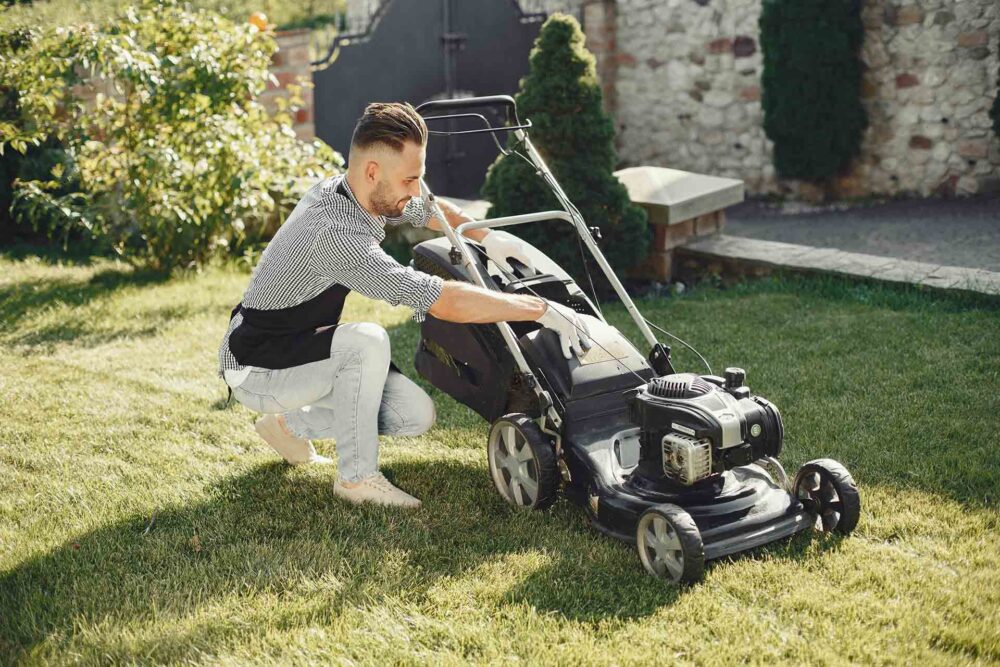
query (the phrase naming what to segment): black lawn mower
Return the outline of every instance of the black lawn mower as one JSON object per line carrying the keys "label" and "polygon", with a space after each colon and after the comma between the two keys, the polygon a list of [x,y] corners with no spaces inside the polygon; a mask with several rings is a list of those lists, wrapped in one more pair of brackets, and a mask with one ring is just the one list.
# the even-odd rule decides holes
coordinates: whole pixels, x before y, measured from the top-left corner
{"label": "black lawn mower", "polygon": [[[589,334],[593,345],[583,356],[565,359],[556,333],[533,322],[462,324],[426,317],[415,357],[416,370],[429,382],[478,413],[491,424],[487,444],[490,475],[501,497],[513,507],[544,510],[561,494],[584,509],[592,525],[606,535],[635,544],[642,564],[651,574],[683,584],[699,580],[707,561],[751,549],[811,529],[849,534],[859,521],[860,497],[854,480],[842,465],[828,458],[805,463],[790,482],[778,460],[783,442],[782,418],[776,406],[750,391],[742,368],[727,368],[722,376],[679,372],[673,368],[669,346],[657,340],[650,327],[676,338],[644,319],[600,251],[591,232],[530,141],[509,95],[428,102],[418,107],[435,135],[490,133],[500,151],[529,161],[564,209],[467,223],[454,230],[444,224],[445,236],[416,245],[413,266],[421,271],[513,294],[533,294],[596,318]],[[572,225],[641,331],[650,352],[644,355],[604,318],[593,300],[551,259],[528,244],[530,267],[510,259],[507,270],[461,233],[467,229],[501,227],[529,223]],[[433,130],[444,119],[480,122],[486,127],[449,132]],[[507,125],[496,127],[482,114],[467,112],[478,107],[506,112]],[[496,135],[511,132],[516,140],[504,148]],[[435,207],[433,196],[423,184],[424,200]]]}

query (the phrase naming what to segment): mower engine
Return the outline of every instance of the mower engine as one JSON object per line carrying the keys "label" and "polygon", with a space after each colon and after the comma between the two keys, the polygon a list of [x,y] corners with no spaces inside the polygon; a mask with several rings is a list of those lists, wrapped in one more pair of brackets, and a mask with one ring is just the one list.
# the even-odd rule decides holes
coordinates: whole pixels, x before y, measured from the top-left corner
{"label": "mower engine", "polygon": [[654,378],[634,394],[630,408],[630,418],[641,430],[640,459],[636,472],[651,481],[667,480],[689,486],[735,467],[748,464],[767,456],[777,457],[782,448],[783,428],[779,412],[769,401],[751,394],[745,383],[745,372],[738,368],[727,368],[724,377],[680,373]]}

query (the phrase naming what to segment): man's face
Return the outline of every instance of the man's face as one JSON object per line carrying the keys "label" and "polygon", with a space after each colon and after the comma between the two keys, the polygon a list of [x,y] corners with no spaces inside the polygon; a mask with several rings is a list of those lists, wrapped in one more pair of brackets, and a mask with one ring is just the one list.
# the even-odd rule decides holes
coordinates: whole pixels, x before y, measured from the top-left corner
{"label": "man's face", "polygon": [[389,217],[397,217],[401,215],[409,199],[420,195],[419,179],[423,177],[426,151],[424,146],[407,141],[399,153],[387,147],[380,151],[378,177],[371,195],[371,206],[376,214]]}

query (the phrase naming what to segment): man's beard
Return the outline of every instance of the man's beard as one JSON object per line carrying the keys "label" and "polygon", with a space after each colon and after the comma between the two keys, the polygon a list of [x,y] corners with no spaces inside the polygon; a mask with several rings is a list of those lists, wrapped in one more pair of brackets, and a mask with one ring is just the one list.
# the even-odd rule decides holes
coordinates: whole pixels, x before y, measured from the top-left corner
{"label": "man's beard", "polygon": [[398,206],[399,200],[393,198],[388,186],[384,182],[378,181],[370,196],[370,200],[373,211],[379,216],[394,217],[399,217],[402,213],[402,209]]}

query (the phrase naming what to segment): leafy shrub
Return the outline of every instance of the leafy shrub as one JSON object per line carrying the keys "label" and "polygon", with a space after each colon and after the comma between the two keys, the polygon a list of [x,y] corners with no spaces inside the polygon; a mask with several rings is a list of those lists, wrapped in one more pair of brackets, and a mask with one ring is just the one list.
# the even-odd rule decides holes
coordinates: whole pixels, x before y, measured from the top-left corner
{"label": "leafy shrub", "polygon": [[853,158],[858,155],[867,119],[860,97],[862,66],[858,55],[863,36],[859,2],[855,0],[764,0],[760,24],[764,68],[762,77],[764,125],[767,135],[774,143],[774,164],[780,176],[815,181],[835,176]]}
{"label": "leafy shrub", "polygon": [[[272,117],[256,99],[266,85],[275,40],[250,25],[236,25],[212,13],[184,9],[173,3],[152,3],[128,11],[105,30],[89,25],[34,33],[31,46],[0,61],[0,81],[17,92],[18,114],[14,121],[0,121],[3,145],[24,153],[30,145],[56,140],[65,148],[69,161],[55,165],[48,178],[15,182],[15,208],[34,220],[55,219],[49,233],[62,235],[82,229],[130,261],[158,269],[197,265],[216,255],[239,255],[271,233],[312,182],[342,167],[341,157],[320,142],[304,143],[295,138],[286,104]],[[67,183],[78,181],[80,192],[67,192]],[[99,91],[92,97],[83,94],[89,85]]]}
{"label": "leafy shrub", "polygon": [[[521,82],[521,90],[516,97],[519,115],[532,121],[531,139],[572,202],[577,206],[588,225],[600,227],[602,236],[601,249],[616,272],[623,272],[633,267],[646,256],[649,244],[645,212],[629,200],[627,190],[612,173],[616,160],[613,144],[614,132],[611,120],[602,108],[602,95],[596,73],[594,56],[584,48],[584,36],[576,20],[568,15],[554,14],[544,23],[530,56],[530,72]],[[499,217],[560,208],[557,201],[529,163],[515,155],[502,156],[490,167],[482,192],[491,203],[489,217]],[[536,245],[579,280],[584,272],[577,242],[566,243],[568,226],[560,221],[512,227],[508,229]],[[510,149],[518,146],[513,135],[508,143]]]}

